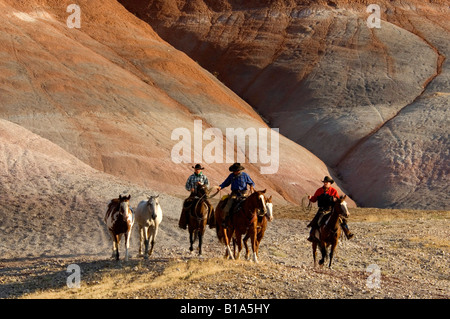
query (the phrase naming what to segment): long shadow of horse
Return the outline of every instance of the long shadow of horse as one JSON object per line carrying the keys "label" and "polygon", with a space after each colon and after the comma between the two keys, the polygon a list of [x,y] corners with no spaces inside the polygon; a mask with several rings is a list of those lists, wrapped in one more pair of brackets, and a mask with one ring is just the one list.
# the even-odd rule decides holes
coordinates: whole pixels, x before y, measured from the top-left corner
{"label": "long shadow of horse", "polygon": [[79,266],[82,285],[86,285],[87,282],[97,280],[101,274],[102,270],[122,269],[125,267],[136,267],[140,262],[140,260],[131,260],[127,262],[103,259],[82,261],[86,258],[91,258],[95,255],[87,255],[82,257],[73,255],[56,255],[43,258],[41,257],[34,257],[7,259],[0,260],[0,277],[15,278],[10,282],[0,283],[0,299],[10,298],[15,299],[37,292],[51,290],[57,290],[65,287],[70,290],[67,284],[68,278],[74,271],[68,271],[68,265],[75,264]]}

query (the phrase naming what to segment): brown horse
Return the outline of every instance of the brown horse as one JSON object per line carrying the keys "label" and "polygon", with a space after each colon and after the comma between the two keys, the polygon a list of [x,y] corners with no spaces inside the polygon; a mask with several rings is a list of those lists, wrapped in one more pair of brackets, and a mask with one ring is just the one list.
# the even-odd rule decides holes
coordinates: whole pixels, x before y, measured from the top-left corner
{"label": "brown horse", "polygon": [[341,233],[340,220],[340,216],[347,218],[349,215],[347,204],[345,201],[346,195],[340,197],[340,199],[336,200],[331,212],[323,217],[320,223],[318,238],[316,237],[312,244],[314,264],[316,267],[316,250],[318,245],[321,252],[322,258],[319,262],[319,265],[323,265],[327,256],[327,250],[330,245],[331,249],[329,255],[329,268],[331,268],[331,265],[335,248],[336,248]]}
{"label": "brown horse", "polygon": [[209,215],[214,213],[213,208],[210,214],[209,207],[206,202],[208,198],[209,191],[205,185],[199,185],[197,189],[197,194],[199,197],[198,199],[193,201],[190,208],[187,213],[189,214],[188,223],[188,227],[190,242],[190,246],[189,250],[192,252],[194,250],[193,245],[197,237],[199,242],[198,248],[198,252],[199,256],[202,255],[202,246],[203,238],[208,220]]}
{"label": "brown horse", "polygon": [[234,234],[238,248],[238,252],[236,256],[237,259],[242,248],[242,236],[247,235],[251,240],[253,255],[253,260],[257,263],[257,242],[257,211],[262,210],[265,214],[267,209],[264,195],[266,190],[262,191],[256,191],[250,195],[240,204],[238,208],[231,216],[228,220],[226,225],[223,225],[223,216],[222,211],[223,203],[221,202],[217,205],[215,217],[216,217],[216,230],[219,241],[223,242],[226,246],[226,255],[224,255],[234,259],[230,246],[230,241]]}
{"label": "brown horse", "polygon": [[[256,249],[256,254],[259,259],[259,246],[264,234],[267,227],[267,221],[272,221],[273,219],[273,209],[272,196],[268,197],[270,198],[265,198],[267,211],[266,213],[262,215],[258,213],[257,231],[257,235],[256,242],[257,242]],[[249,259],[249,253],[250,253],[247,242],[250,237],[248,233],[244,238],[243,240],[244,246],[246,250],[246,259]]]}
{"label": "brown horse", "polygon": [[129,206],[129,202],[131,195],[122,197],[120,194],[118,199],[113,199],[109,202],[106,214],[104,219],[113,242],[113,253],[112,257],[115,257],[119,261],[119,245],[122,235],[125,235],[125,260],[128,261],[129,255],[128,251],[129,249],[131,232],[134,222],[134,214]]}

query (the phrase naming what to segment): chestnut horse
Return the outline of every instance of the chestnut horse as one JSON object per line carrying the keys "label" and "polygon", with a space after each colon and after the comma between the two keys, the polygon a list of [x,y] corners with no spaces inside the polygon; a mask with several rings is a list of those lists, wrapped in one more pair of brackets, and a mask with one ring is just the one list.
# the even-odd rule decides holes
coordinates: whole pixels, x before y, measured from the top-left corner
{"label": "chestnut horse", "polygon": [[[264,234],[267,227],[267,221],[271,222],[273,219],[273,209],[272,196],[268,197],[270,198],[265,198],[267,211],[265,214],[263,212],[262,215],[258,212],[257,232],[257,236],[256,241],[257,241],[256,250],[256,254],[259,259],[259,246]],[[244,246],[246,250],[246,259],[249,259],[249,254],[250,252],[248,247],[247,242],[250,237],[248,233],[244,238],[243,240]]]}
{"label": "chestnut horse", "polygon": [[[189,230],[190,246],[189,250],[192,252],[194,250],[193,245],[197,237],[199,242],[198,247],[198,255],[201,256],[202,254],[202,246],[203,238],[208,220],[209,215],[210,217],[209,207],[206,202],[208,198],[209,191],[205,185],[199,185],[197,188],[197,194],[199,198],[193,201],[190,208],[187,213],[189,214],[188,229]],[[214,214],[214,210],[212,208],[211,214]]]}
{"label": "chestnut horse", "polygon": [[106,224],[112,240],[113,242],[113,253],[112,257],[115,257],[116,260],[119,260],[119,245],[122,235],[125,235],[125,260],[128,261],[129,256],[128,251],[129,249],[131,232],[134,222],[134,215],[132,211],[129,206],[129,202],[131,195],[122,197],[120,194],[118,199],[112,199],[108,204],[107,212],[106,212],[104,220]]}
{"label": "chestnut horse", "polygon": [[312,244],[314,264],[316,267],[316,250],[318,245],[321,252],[322,257],[319,261],[319,265],[323,265],[326,257],[327,257],[327,250],[330,245],[331,249],[329,255],[329,268],[331,268],[331,265],[335,248],[336,248],[341,232],[340,220],[340,216],[347,218],[349,215],[347,204],[345,201],[346,195],[340,197],[340,199],[335,200],[335,203],[330,213],[326,215],[322,218],[318,232],[318,239],[316,235],[316,237]]}
{"label": "chestnut horse", "polygon": [[226,246],[226,256],[228,256],[232,259],[234,259],[230,246],[230,241],[234,234],[238,248],[237,259],[242,248],[242,236],[246,234],[250,238],[253,252],[253,260],[257,263],[257,212],[261,210],[265,214],[267,210],[265,198],[264,193],[265,195],[266,190],[262,191],[256,191],[245,199],[239,206],[237,210],[233,212],[228,220],[226,225],[223,225],[222,202],[217,205],[215,217],[216,217],[216,230],[219,241],[223,242]]}

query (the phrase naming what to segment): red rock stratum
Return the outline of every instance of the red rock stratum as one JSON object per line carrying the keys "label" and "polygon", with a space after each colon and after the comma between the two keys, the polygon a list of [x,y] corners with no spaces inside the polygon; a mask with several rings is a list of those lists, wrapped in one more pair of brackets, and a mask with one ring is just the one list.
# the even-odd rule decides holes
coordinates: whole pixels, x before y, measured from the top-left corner
{"label": "red rock stratum", "polygon": [[[0,118],[12,122],[55,144],[93,168],[149,188],[153,191],[187,196],[184,185],[194,163],[193,149],[190,163],[175,163],[171,152],[178,141],[171,136],[176,128],[186,128],[192,135],[195,119],[202,122],[201,132],[209,128],[218,128],[225,136],[226,128],[270,128],[250,106],[194,61],[161,39],[149,25],[137,18],[115,0],[89,1],[78,1],[80,8],[81,28],[69,28],[67,22],[71,14],[67,9],[72,1],[20,1],[0,0],[0,39],[2,44],[0,51]],[[248,159],[242,162],[257,184],[257,189],[266,189],[280,202],[289,201],[299,203],[306,193],[311,193],[318,187],[323,176],[331,174],[326,165],[310,152],[284,137],[279,136],[279,161],[277,174],[264,175],[259,172],[263,162],[248,163]],[[233,159],[222,158],[223,163],[203,163],[212,186],[220,184],[226,177]],[[11,166],[5,165],[2,174],[8,176]],[[23,192],[16,188],[17,197]],[[221,143],[226,144],[226,135]],[[98,194],[107,198],[111,195]]]}

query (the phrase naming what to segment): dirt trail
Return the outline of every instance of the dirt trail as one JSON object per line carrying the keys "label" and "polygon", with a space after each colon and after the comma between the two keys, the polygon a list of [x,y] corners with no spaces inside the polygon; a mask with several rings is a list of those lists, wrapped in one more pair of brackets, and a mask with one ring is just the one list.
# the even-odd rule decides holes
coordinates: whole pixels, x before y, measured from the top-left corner
{"label": "dirt trail", "polygon": [[[274,298],[355,298],[359,299],[382,298],[450,298],[450,292],[448,264],[450,260],[449,224],[450,212],[362,209],[353,209],[349,224],[356,237],[350,241],[341,239],[332,268],[312,268],[311,244],[305,240],[309,231],[305,226],[311,215],[296,207],[276,207],[274,221],[270,223],[260,251],[260,263],[256,264],[246,260],[232,261],[221,258],[225,248],[218,243],[213,230],[207,230],[203,258],[188,253],[188,233],[177,228],[177,219],[169,216],[163,223],[163,227],[153,255],[148,261],[134,257],[129,262],[109,260],[110,251],[106,242],[102,244],[103,249],[91,255],[46,255],[41,257],[7,258],[0,259],[0,297],[7,298],[197,298],[219,299]],[[81,267],[81,289],[71,289],[67,288],[67,266],[74,263]],[[80,233],[87,240],[81,244],[84,250],[90,245],[98,245],[100,241],[88,239],[94,234]],[[137,254],[137,238],[132,239],[132,257]],[[52,244],[48,242],[48,249],[53,250]]]}

